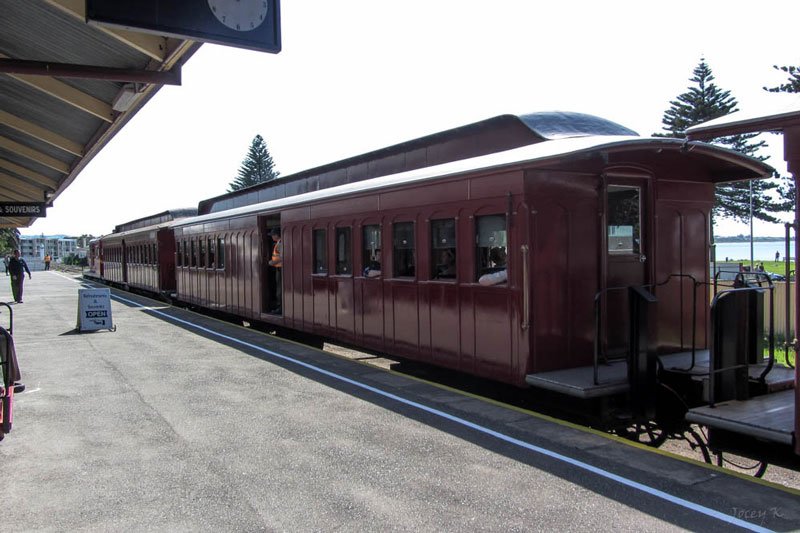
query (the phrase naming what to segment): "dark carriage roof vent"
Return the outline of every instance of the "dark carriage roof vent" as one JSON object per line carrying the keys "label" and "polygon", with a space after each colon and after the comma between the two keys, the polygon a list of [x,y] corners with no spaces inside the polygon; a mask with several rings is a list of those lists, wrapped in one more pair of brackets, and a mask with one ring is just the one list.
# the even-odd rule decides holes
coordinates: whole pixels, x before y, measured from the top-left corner
{"label": "dark carriage roof vent", "polygon": [[593,115],[571,112],[551,111],[553,112],[538,112],[518,116],[517,118],[527,126],[532,132],[546,140],[553,140],[572,137],[617,135],[626,136],[639,136],[636,132],[616,123]]}

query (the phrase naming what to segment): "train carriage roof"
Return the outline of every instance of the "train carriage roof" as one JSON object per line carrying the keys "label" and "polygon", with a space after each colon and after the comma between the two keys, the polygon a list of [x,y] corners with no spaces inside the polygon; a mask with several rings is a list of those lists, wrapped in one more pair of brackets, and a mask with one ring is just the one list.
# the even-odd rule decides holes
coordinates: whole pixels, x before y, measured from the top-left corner
{"label": "train carriage roof", "polygon": [[606,119],[583,113],[555,111],[518,115],[506,114],[407,141],[303,171],[271,181],[201,201],[198,208],[199,214],[205,214],[322,189],[372,178],[484,155],[539,143],[570,137],[601,136],[637,136],[636,132]]}
{"label": "train carriage roof", "polygon": [[114,228],[113,233],[120,233],[132,230],[146,228],[168,222],[178,219],[198,215],[197,208],[181,208],[179,209],[173,209],[120,224]]}
{"label": "train carriage roof", "polygon": [[169,210],[121,224],[115,227],[112,233],[98,237],[98,239],[107,242],[117,240],[136,235],[143,234],[153,231],[172,226],[182,219],[197,215],[197,208],[182,208]]}
{"label": "train carriage roof", "polygon": [[545,166],[549,164],[555,165],[569,160],[599,156],[601,161],[607,161],[610,156],[624,153],[628,156],[648,161],[675,162],[677,158],[703,168],[713,183],[770,177],[772,168],[762,162],[737,152],[703,143],[667,138],[646,138],[626,136],[585,136],[564,138],[480,156],[388,175],[287,197],[188,218],[176,222],[175,227],[185,226],[248,215],[265,211],[276,210],[353,194],[360,194],[415,183],[420,183],[472,173],[507,170],[524,165]]}

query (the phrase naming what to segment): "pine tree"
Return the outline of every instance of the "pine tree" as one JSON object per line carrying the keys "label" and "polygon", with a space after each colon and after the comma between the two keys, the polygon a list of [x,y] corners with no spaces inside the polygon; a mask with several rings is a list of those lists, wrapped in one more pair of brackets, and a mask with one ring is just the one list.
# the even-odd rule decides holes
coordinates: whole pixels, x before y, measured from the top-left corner
{"label": "pine tree", "polygon": [[[788,74],[788,78],[786,82],[775,87],[770,88],[762,87],[766,91],[776,93],[800,93],[800,67],[790,66],[781,66],[773,65],[773,68]],[[796,188],[793,179],[786,177],[782,177],[782,183],[779,189],[782,197],[794,207],[796,198]]]}
{"label": "pine tree", "polygon": [[788,78],[787,82],[772,88],[763,87],[767,92],[773,92],[800,93],[800,67],[790,66],[781,66],[773,65],[773,68],[788,74]]}
{"label": "pine tree", "polygon": [[[658,136],[686,138],[685,130],[692,126],[726,115],[737,110],[738,103],[729,91],[720,89],[714,82],[714,76],[709,66],[702,58],[700,63],[693,71],[693,77],[689,79],[694,85],[671,102],[670,107],[664,114],[662,121],[667,134],[653,134]],[[778,184],[769,180],[754,180],[750,182],[735,182],[717,186],[715,202],[711,217],[730,218],[747,223],[750,219],[751,200],[753,217],[767,222],[780,222],[773,214],[787,210],[786,200],[772,198],[772,191],[778,192]],[[715,138],[712,142],[761,160],[766,159],[755,154],[767,144],[763,141],[750,142],[759,134],[745,134],[741,135]]]}
{"label": "pine tree", "polygon": [[246,157],[242,162],[237,177],[230,183],[228,192],[232,192],[264,182],[273,180],[279,178],[279,172],[274,169],[275,165],[264,140],[260,135],[256,135],[252,141]]}

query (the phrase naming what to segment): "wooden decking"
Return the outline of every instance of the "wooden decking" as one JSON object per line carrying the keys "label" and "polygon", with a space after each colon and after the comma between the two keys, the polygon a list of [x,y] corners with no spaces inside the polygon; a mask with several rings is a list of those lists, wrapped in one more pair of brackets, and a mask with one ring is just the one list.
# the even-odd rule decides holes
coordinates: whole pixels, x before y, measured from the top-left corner
{"label": "wooden decking", "polygon": [[[594,382],[593,366],[588,366],[526,375],[526,382],[531,386],[548,390],[583,399],[597,398],[626,392],[630,389],[627,380],[627,366],[625,361],[619,360],[599,365],[598,383]],[[658,356],[663,370],[685,373],[699,379],[707,379],[709,374],[709,350],[696,350],[693,363],[691,351]],[[767,391],[775,392],[794,388],[794,370],[780,365],[775,365],[767,375],[765,379]],[[750,379],[758,379],[766,367],[766,363],[760,363],[749,366]]]}
{"label": "wooden decking", "polygon": [[622,360],[600,365],[598,384],[594,384],[594,373],[593,366],[589,366],[527,375],[526,382],[531,386],[548,390],[583,399],[597,398],[626,392],[629,388],[627,377],[627,363]]}
{"label": "wooden decking", "polygon": [[706,406],[690,409],[686,416],[687,421],[746,435],[789,446],[793,445],[795,408],[793,389],[752,398],[747,401],[729,401],[718,404],[713,407]]}

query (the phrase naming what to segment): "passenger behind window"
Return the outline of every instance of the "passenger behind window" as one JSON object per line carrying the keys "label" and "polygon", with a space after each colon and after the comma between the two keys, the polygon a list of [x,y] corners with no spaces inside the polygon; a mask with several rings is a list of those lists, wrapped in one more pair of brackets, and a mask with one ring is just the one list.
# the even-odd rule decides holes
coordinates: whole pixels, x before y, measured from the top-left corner
{"label": "passenger behind window", "polygon": [[452,249],[444,249],[439,256],[439,261],[436,266],[436,270],[435,279],[452,279],[456,277],[456,259],[455,254]]}
{"label": "passenger behind window", "polygon": [[374,253],[371,258],[364,270],[363,275],[369,278],[380,277],[382,273],[381,270],[381,252],[378,248]]}
{"label": "passenger behind window", "polygon": [[490,250],[489,255],[489,266],[483,270],[483,272],[478,281],[480,285],[489,286],[507,282],[507,272],[506,268],[507,256],[504,247],[495,247]]}

